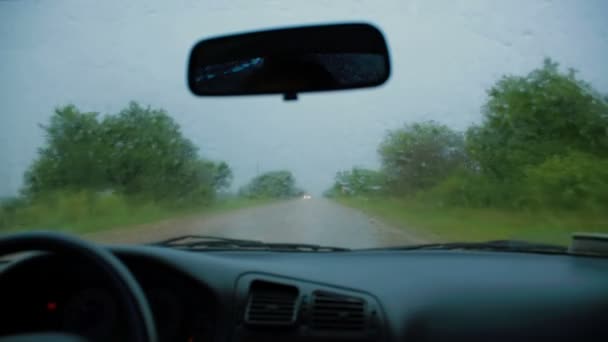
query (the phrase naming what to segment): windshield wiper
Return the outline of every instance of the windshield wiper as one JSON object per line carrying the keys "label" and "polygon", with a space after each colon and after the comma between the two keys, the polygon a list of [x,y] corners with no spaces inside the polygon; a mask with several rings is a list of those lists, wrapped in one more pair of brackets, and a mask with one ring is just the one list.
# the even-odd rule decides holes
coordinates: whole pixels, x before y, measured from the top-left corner
{"label": "windshield wiper", "polygon": [[537,253],[560,254],[567,254],[567,248],[563,246],[548,244],[534,243],[525,241],[513,240],[493,240],[495,241],[479,242],[464,242],[442,243],[423,244],[373,249],[371,250],[398,250],[402,251],[406,250],[485,250],[494,251],[517,252],[530,252]]}
{"label": "windshield wiper", "polygon": [[191,250],[225,250],[227,249],[250,250],[283,251],[322,252],[348,251],[351,250],[347,248],[328,246],[324,246],[312,244],[288,243],[270,243],[254,240],[238,239],[201,235],[185,235],[153,243],[151,245]]}

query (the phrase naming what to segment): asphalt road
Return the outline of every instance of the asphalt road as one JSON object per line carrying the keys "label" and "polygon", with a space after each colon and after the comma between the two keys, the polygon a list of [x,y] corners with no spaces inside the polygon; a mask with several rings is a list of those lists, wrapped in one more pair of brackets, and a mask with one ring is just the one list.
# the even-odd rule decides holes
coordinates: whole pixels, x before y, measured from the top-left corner
{"label": "asphalt road", "polygon": [[194,216],[186,218],[163,221],[158,223],[98,233],[88,236],[96,241],[118,243],[138,243],[151,242],[187,234],[200,234],[243,239],[253,239],[268,242],[306,243],[353,248],[366,248],[423,243],[427,241],[404,229],[396,229],[353,209],[345,207],[326,199],[297,199],[258,207],[248,208],[210,216]]}

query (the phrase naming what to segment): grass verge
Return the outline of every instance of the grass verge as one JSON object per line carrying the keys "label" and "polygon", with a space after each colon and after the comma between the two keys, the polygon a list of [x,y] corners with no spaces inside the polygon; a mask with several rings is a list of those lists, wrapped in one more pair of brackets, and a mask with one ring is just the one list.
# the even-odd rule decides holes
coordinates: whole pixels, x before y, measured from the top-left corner
{"label": "grass verge", "polygon": [[97,196],[92,197],[90,193],[80,192],[81,193],[58,194],[44,200],[10,208],[6,206],[0,208],[0,233],[8,233],[41,229],[81,234],[107,230],[118,227],[122,228],[160,221],[173,218],[204,214],[213,214],[272,203],[271,199],[256,199],[234,198],[221,199],[209,204],[190,205],[179,207],[174,207],[150,201],[137,201],[129,200],[119,195]]}
{"label": "grass verge", "polygon": [[564,211],[554,210],[520,211],[503,209],[481,208],[441,207],[410,199],[388,198],[371,198],[349,197],[334,199],[339,203],[359,210],[397,227],[410,230],[428,238],[433,241],[482,241],[504,239],[517,239],[567,245],[573,232],[597,232],[608,233],[608,212],[602,213],[595,211]]}

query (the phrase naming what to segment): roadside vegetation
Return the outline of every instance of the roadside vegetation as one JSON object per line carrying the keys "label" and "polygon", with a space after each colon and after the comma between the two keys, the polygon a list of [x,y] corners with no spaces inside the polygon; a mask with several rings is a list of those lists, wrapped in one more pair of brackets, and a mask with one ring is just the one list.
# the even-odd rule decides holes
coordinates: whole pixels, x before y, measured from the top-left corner
{"label": "roadside vegetation", "polygon": [[267,199],[271,198],[278,199],[287,199],[303,195],[304,191],[296,187],[296,183],[295,178],[291,172],[286,170],[280,170],[278,171],[272,171],[264,173],[255,177],[246,185],[239,189],[239,196],[252,199]]}
{"label": "roadside vegetation", "polygon": [[401,226],[420,229],[439,240],[479,240],[517,238],[563,243],[567,242],[571,232],[578,231],[608,232],[608,97],[595,90],[586,82],[578,78],[574,70],[561,72],[557,63],[547,59],[541,67],[523,76],[506,75],[488,90],[486,103],[482,107],[483,121],[460,133],[441,123],[433,121],[410,123],[388,132],[378,149],[382,167],[378,170],[354,169],[337,173],[334,185],[326,192],[326,196],[376,215]]}
{"label": "roadside vegetation", "polygon": [[0,215],[3,218],[10,218],[10,222],[4,222],[3,232],[13,232],[34,229],[40,229],[67,232],[73,232],[79,234],[156,222],[175,217],[184,217],[192,215],[209,215],[232,210],[271,203],[271,199],[249,199],[232,196],[217,198],[212,202],[207,204],[195,204],[178,206],[147,200],[135,199],[119,194],[100,195],[83,190],[79,192],[63,193],[55,193],[35,202],[15,207],[7,203],[3,208],[5,215]]}
{"label": "roadside vegetation", "polygon": [[[37,157],[24,175],[24,183],[20,196],[0,201],[0,229],[4,231],[35,229],[48,229],[84,232],[155,221],[178,215],[238,208],[261,203],[270,198],[283,197],[284,193],[265,192],[255,187],[244,196],[238,197],[229,193],[233,175],[228,163],[204,159],[195,145],[183,135],[179,127],[165,110],[148,108],[132,101],[126,108],[115,114],[103,115],[83,112],[73,105],[56,108],[47,125],[40,125],[46,139],[44,146],[39,149]],[[287,171],[289,181],[287,190],[291,192],[295,180]],[[269,173],[271,179],[285,175]]]}

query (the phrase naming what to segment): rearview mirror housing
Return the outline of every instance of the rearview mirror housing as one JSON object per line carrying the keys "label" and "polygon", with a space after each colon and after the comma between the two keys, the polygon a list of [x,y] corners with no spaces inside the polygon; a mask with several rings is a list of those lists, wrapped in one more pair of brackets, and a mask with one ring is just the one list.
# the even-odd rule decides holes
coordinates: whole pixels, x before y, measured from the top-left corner
{"label": "rearview mirror housing", "polygon": [[373,25],[358,23],[287,28],[223,36],[200,41],[192,48],[187,71],[188,85],[193,94],[200,96],[215,96],[273,94],[283,94],[286,99],[296,99],[298,93],[361,88],[378,86],[386,82],[390,74],[390,62],[388,50],[383,34]]}

